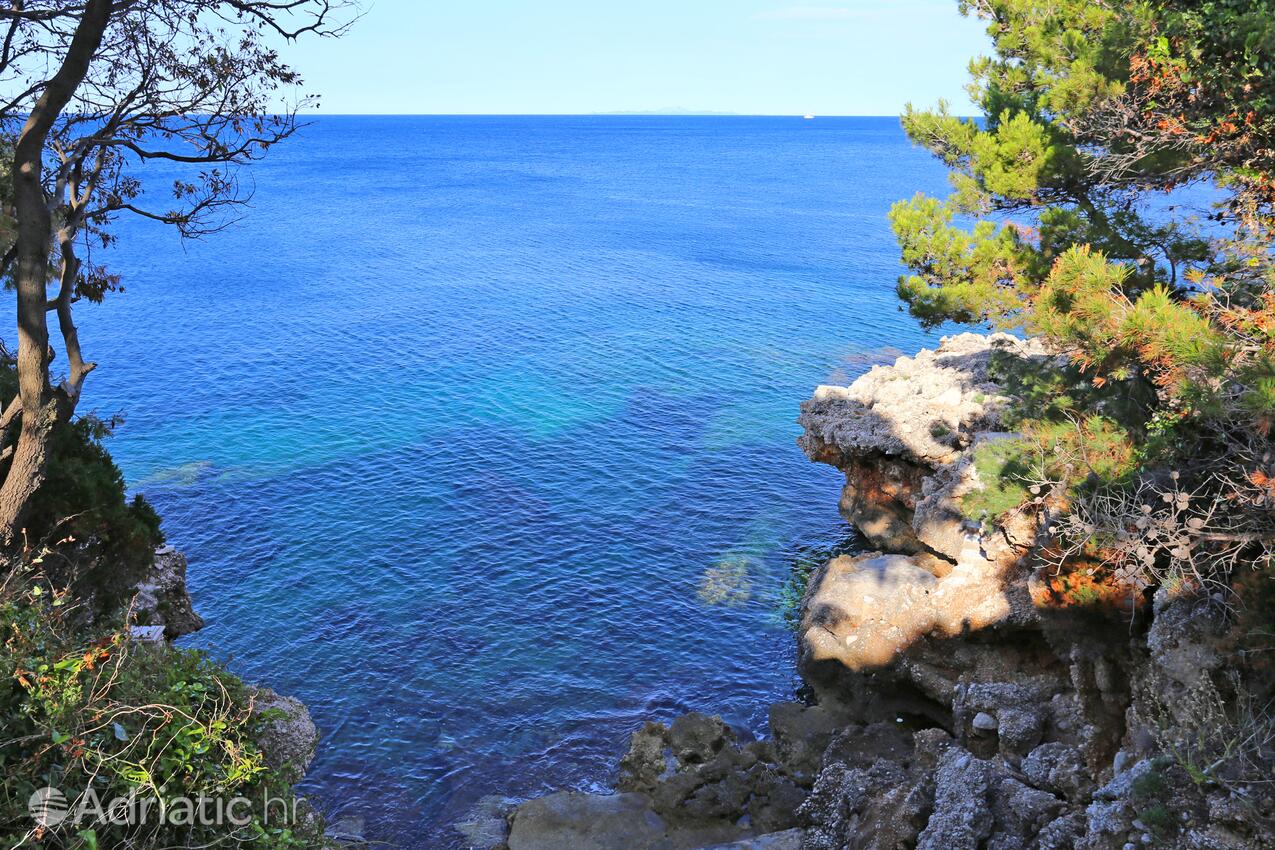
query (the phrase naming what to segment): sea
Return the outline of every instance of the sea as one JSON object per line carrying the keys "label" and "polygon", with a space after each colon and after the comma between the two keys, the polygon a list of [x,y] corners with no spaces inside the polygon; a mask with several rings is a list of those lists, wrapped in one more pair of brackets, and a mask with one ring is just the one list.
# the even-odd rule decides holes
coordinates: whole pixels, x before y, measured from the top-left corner
{"label": "sea", "polygon": [[[796,445],[798,405],[821,383],[847,383],[868,368],[937,341],[899,308],[894,289],[901,270],[886,214],[897,199],[948,190],[942,167],[907,141],[895,118],[320,116],[239,176],[252,199],[224,232],[192,242],[149,220],[120,221],[118,245],[90,257],[120,274],[126,290],[77,312],[85,354],[100,364],[87,383],[81,410],[124,419],[108,444],[131,487],[159,508],[168,541],[188,555],[190,591],[208,626],[182,644],[207,651],[247,679],[303,699],[321,730],[321,749],[301,789],[329,817],[362,817],[368,837],[399,848],[460,847],[452,826],[485,794],[520,798],[559,788],[607,790],[634,728],[693,710],[720,715],[746,735],[765,735],[768,704],[799,697],[791,610],[811,565],[858,544],[837,510],[840,473],[807,461]],[[154,164],[141,173],[161,207],[179,168]]]}

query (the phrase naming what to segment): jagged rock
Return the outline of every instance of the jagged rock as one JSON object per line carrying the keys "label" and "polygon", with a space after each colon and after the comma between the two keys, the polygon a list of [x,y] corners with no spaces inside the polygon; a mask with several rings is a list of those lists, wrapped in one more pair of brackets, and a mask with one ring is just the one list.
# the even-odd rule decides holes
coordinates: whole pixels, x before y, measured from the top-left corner
{"label": "jagged rock", "polygon": [[812,784],[825,750],[845,724],[844,718],[822,706],[807,706],[795,703],[780,703],[770,707],[769,722],[776,759],[786,772],[800,784],[807,786]]}
{"label": "jagged rock", "polygon": [[750,783],[752,787],[752,795],[748,802],[747,813],[753,828],[760,833],[771,833],[786,830],[798,824],[797,810],[807,797],[807,791],[787,777],[783,776],[763,765],[754,765],[750,772]]}
{"label": "jagged rock", "polygon": [[828,765],[821,771],[811,795],[797,812],[806,832],[802,850],[890,850],[913,843],[924,822],[924,813],[929,804],[929,788],[913,786],[907,773],[896,763],[882,759],[865,769],[839,764]]}
{"label": "jagged rock", "polygon": [[1086,820],[1083,814],[1079,812],[1071,812],[1055,820],[1046,826],[1039,834],[1037,838],[1037,847],[1041,850],[1074,850],[1086,827]]}
{"label": "jagged rock", "polygon": [[1030,845],[1031,840],[1036,836],[1057,817],[1064,806],[1063,801],[1048,793],[1028,786],[1010,776],[1001,776],[994,791],[992,807],[994,822],[992,833],[986,846],[987,850],[1019,850]]}
{"label": "jagged rock", "polygon": [[666,750],[669,730],[662,723],[648,722],[631,736],[629,749],[620,764],[620,772],[617,789],[621,791],[633,791],[650,792],[656,787],[658,780],[668,772],[669,768]]}
{"label": "jagged rock", "polygon": [[718,717],[695,712],[691,712],[676,719],[670,727],[667,738],[674,757],[683,764],[697,764],[709,761],[736,738],[733,731]]}
{"label": "jagged rock", "polygon": [[1201,676],[1217,670],[1224,662],[1220,644],[1226,629],[1225,617],[1219,607],[1207,601],[1172,594],[1169,590],[1162,588],[1156,592],[1153,605],[1153,619],[1146,638],[1146,643],[1156,670],[1177,685],[1193,686]]}
{"label": "jagged rock", "polygon": [[992,765],[955,746],[943,755],[937,771],[933,812],[918,840],[917,850],[979,850],[991,834],[995,821],[990,800],[993,776]]}
{"label": "jagged rock", "polygon": [[802,408],[798,421],[804,432],[798,442],[809,458],[838,467],[847,475],[841,502],[842,512],[875,547],[902,555],[934,550],[955,561],[965,544],[965,520],[953,506],[961,491],[970,487],[968,467],[944,472],[927,482],[928,475],[957,460],[976,434],[995,430],[1005,399],[988,373],[993,349],[1029,359],[1047,356],[1037,340],[1022,341],[1006,334],[993,335],[963,334],[943,339],[937,351],[921,350],[915,358],[901,357],[890,367],[875,367],[848,387],[820,386]]}
{"label": "jagged rock", "polygon": [[1132,790],[1137,781],[1154,770],[1151,760],[1143,760],[1115,778],[1094,792],[1093,800],[1085,810],[1087,823],[1085,835],[1077,845],[1078,850],[1104,850],[1134,829],[1133,822],[1137,815],[1132,799]]}
{"label": "jagged rock", "polygon": [[186,585],[187,561],[183,554],[166,545],[156,550],[152,566],[137,586],[136,595],[133,601],[133,616],[138,625],[163,627],[164,636],[170,640],[198,631],[204,624],[202,619],[194,610]]}
{"label": "jagged rock", "polygon": [[257,734],[256,741],[268,765],[291,782],[299,781],[313,760],[318,741],[318,731],[305,705],[294,697],[282,696],[267,688],[252,688],[252,710],[254,715],[266,717]]}
{"label": "jagged rock", "polygon": [[944,338],[936,351],[922,350],[914,357],[899,357],[892,367],[874,367],[848,387],[819,386],[812,399],[803,404],[799,422],[807,432],[799,443],[812,458],[831,448],[842,455],[899,457],[928,466],[950,462],[972,432],[992,430],[1004,401],[998,385],[989,378],[989,365],[994,348],[1031,359],[1047,356],[1038,340],[1021,340],[1006,334],[985,335],[966,333]]}
{"label": "jagged rock", "polygon": [[1088,799],[1095,787],[1080,751],[1061,742],[1050,742],[1041,745],[1030,752],[1022,763],[1022,770],[1030,783],[1036,787],[1078,803]]}

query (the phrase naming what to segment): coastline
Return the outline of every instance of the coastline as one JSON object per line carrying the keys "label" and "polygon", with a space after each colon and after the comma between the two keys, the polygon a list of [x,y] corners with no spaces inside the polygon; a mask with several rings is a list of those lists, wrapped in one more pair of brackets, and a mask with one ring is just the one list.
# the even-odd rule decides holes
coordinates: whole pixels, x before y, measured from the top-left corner
{"label": "coastline", "polygon": [[618,769],[615,795],[562,792],[524,802],[487,798],[457,830],[470,850],[838,850],[844,848],[1123,850],[1149,845],[1237,850],[1275,846],[1275,799],[1245,800],[1231,789],[1195,785],[1161,755],[1165,728],[1199,723],[1201,676],[1225,666],[1227,623],[1216,605],[1160,589],[1149,599],[1135,587],[1104,586],[1096,598],[1030,564],[1043,499],[991,521],[969,513],[963,498],[987,488],[975,461],[981,448],[1012,436],[999,429],[1008,398],[991,373],[993,356],[1039,361],[1051,357],[1038,342],[966,333],[867,373],[847,387],[820,387],[801,408],[802,446],[812,461],[830,463],[847,474],[840,509],[877,551],[835,558],[816,571],[802,600],[798,670],[813,696],[809,703],[781,703],[770,708],[770,738],[745,742],[717,717],[696,713],[636,730]]}

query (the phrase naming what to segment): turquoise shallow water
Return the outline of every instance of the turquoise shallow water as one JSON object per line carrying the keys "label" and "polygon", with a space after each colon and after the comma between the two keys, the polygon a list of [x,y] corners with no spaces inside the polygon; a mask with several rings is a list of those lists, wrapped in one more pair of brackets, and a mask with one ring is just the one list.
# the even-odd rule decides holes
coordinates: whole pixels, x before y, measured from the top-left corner
{"label": "turquoise shallow water", "polygon": [[795,445],[797,406],[817,383],[847,380],[869,365],[933,340],[897,309],[892,287],[899,268],[885,216],[891,202],[916,190],[943,191],[942,169],[908,145],[894,119],[324,117],[252,171],[257,197],[241,224],[205,242],[183,245],[160,227],[131,222],[108,262],[125,275],[126,293],[80,313],[81,337],[100,366],[88,385],[86,406],[127,419],[110,446],[130,482],[160,507],[170,541],[190,555],[192,593],[209,626],[187,642],[228,659],[235,670],[307,701],[323,731],[323,747],[305,787],[327,812],[364,814],[371,836],[400,846],[449,847],[447,825],[483,793],[606,786],[628,732],[643,720],[701,708],[759,733],[768,702],[793,694],[793,642],[776,613],[794,556],[854,541],[836,511],[839,475],[806,462]]}

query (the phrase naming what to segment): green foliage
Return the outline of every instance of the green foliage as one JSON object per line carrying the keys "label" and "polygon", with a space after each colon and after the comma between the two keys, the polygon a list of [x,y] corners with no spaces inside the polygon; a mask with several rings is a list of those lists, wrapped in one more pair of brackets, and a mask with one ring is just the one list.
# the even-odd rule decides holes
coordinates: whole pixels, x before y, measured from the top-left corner
{"label": "green foliage", "polygon": [[965,495],[961,501],[963,512],[967,515],[989,523],[1025,503],[1031,497],[1028,480],[1036,461],[1034,447],[1029,440],[1022,439],[1005,439],[985,442],[974,448],[974,464],[981,487]]}
{"label": "green foliage", "polygon": [[965,514],[991,523],[1049,489],[1057,489],[1055,496],[1070,498],[1085,490],[1130,480],[1141,466],[1132,434],[1115,420],[1099,415],[1090,415],[1083,419],[1035,420],[1024,423],[1022,436],[979,443],[973,450],[973,461],[981,487],[961,497]]}
{"label": "green foliage", "polygon": [[[138,646],[119,628],[85,636],[74,627],[72,595],[53,589],[46,576],[33,565],[17,568],[6,577],[0,597],[0,724],[5,731],[0,749],[0,839],[10,848],[37,841],[44,847],[186,847],[217,843],[217,847],[290,848],[306,846],[282,812],[293,800],[286,779],[269,768],[254,740],[265,718],[251,711],[251,697],[242,683],[200,653],[161,646]],[[134,823],[69,822],[40,829],[26,809],[33,792],[46,787],[58,788],[75,809],[92,794],[104,808],[114,799],[139,800]],[[247,800],[234,812],[239,823],[183,818],[183,800]]]}
{"label": "green foliage", "polygon": [[[996,55],[973,62],[972,95],[985,114],[981,122],[953,117],[944,103],[929,113],[909,107],[902,120],[907,133],[950,166],[954,193],[946,200],[918,196],[896,205],[890,217],[909,273],[899,281],[899,295],[926,326],[953,321],[1024,330],[1047,339],[1098,384],[1154,385],[1158,404],[1216,417],[1242,418],[1265,430],[1275,423],[1275,272],[1269,246],[1275,227],[1275,144],[1275,68],[1266,48],[1275,43],[1275,4],[1266,3],[1152,1],[1120,5],[1068,0],[990,0],[961,6],[988,19]],[[1230,193],[1213,216],[1220,225],[1206,236],[1193,219],[1164,212],[1168,193],[1183,183],[1209,178]]]}
{"label": "green foliage", "polygon": [[[52,551],[44,566],[55,584],[71,587],[77,599],[92,600],[97,613],[111,612],[126,602],[153,561],[155,548],[164,542],[158,515],[141,494],[128,500],[123,476],[103,444],[119,421],[107,421],[85,415],[55,429],[51,443],[46,480],[31,500],[24,523],[27,546],[51,545]],[[16,378],[11,361],[0,368],[0,402],[8,403],[16,390]]]}
{"label": "green foliage", "polygon": [[[1271,508],[1275,500],[1275,222],[1275,0],[1140,0],[1130,3],[1094,3],[1087,0],[962,0],[961,9],[987,20],[993,55],[972,61],[970,94],[983,115],[978,120],[955,117],[943,102],[930,111],[909,107],[901,120],[907,134],[948,166],[953,190],[945,199],[919,195],[894,205],[890,218],[907,271],[898,282],[899,297],[926,327],[956,321],[1038,336],[1056,357],[1037,361],[993,360],[993,376],[1013,400],[1001,418],[1018,438],[976,446],[973,461],[983,488],[964,497],[964,510],[988,523],[1025,504],[1049,509],[1042,554],[1064,577],[1072,565],[1082,574],[1151,581],[1178,575],[1181,590],[1237,586],[1236,567],[1268,564],[1275,553]],[[1206,225],[1173,194],[1180,186],[1209,181],[1217,191]],[[1243,594],[1257,609],[1249,616],[1270,623],[1275,605],[1250,586]],[[1149,494],[1173,500],[1169,514],[1147,503]],[[1077,584],[1072,598],[1111,589]]]}

